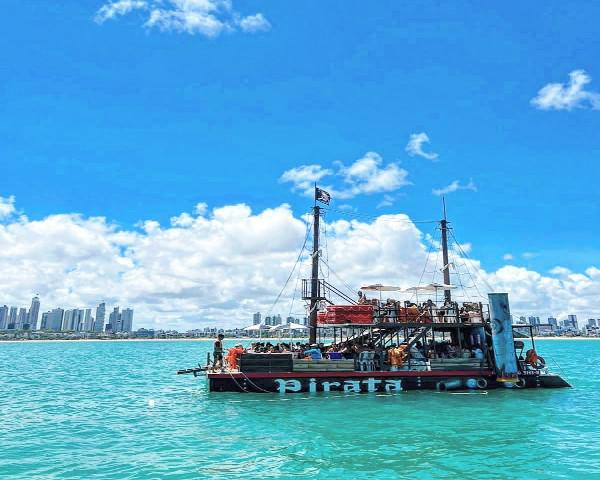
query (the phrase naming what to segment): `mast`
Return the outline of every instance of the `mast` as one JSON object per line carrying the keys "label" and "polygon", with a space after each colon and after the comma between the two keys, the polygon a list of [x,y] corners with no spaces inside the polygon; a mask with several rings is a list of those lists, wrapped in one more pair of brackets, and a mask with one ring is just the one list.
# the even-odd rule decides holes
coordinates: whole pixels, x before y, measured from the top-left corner
{"label": "mast", "polygon": [[312,344],[316,343],[317,315],[317,305],[319,297],[319,280],[318,276],[319,272],[319,229],[320,207],[315,204],[313,211],[314,218],[313,227],[313,243],[312,264],[311,289],[309,323],[309,343]]}
{"label": "mast", "polygon": [[[447,226],[445,197],[442,197],[443,203],[443,218],[440,222],[441,226],[441,240],[442,244],[443,266],[443,279],[445,285],[450,285],[450,268],[448,256]],[[444,298],[446,302],[451,302],[451,293],[450,289],[444,289]]]}

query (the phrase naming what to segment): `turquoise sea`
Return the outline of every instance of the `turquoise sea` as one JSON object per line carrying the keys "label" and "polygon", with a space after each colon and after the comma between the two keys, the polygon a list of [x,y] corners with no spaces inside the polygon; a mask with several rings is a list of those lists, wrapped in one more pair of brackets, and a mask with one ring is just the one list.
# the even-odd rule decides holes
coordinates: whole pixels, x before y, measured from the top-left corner
{"label": "turquoise sea", "polygon": [[0,343],[0,478],[15,479],[153,479],[318,478],[329,479],[426,478],[543,479],[600,478],[600,341],[538,341],[540,354],[557,362],[574,389],[499,391],[468,394],[424,392],[406,392],[394,395],[295,394],[283,397],[276,394],[208,394],[204,379],[174,375],[178,368],[190,367],[205,359],[211,342],[152,341]]}

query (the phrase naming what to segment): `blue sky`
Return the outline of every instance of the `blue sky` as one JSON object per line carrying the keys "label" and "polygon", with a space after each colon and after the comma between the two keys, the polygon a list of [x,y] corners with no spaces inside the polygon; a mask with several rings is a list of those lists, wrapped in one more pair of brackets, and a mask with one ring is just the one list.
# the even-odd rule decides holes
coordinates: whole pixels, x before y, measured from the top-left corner
{"label": "blue sky", "polygon": [[[448,195],[449,212],[460,241],[473,243],[473,255],[491,270],[505,263],[501,256],[512,252],[516,263],[542,272],[558,264],[576,270],[600,263],[597,195],[600,112],[595,108],[539,109],[530,102],[548,83],[568,83],[569,73],[582,68],[592,80],[585,89],[600,92],[600,38],[597,32],[600,5],[592,2],[505,2],[495,5],[472,2],[324,2],[238,1],[231,7],[243,16],[263,13],[271,28],[255,32],[231,31],[212,36],[142,26],[148,14],[141,9],[99,23],[94,20],[103,0],[70,2],[5,0],[1,19],[0,157],[2,168],[1,196],[15,195],[18,205],[32,220],[63,211],[102,216],[128,227],[148,218],[162,222],[202,201],[214,206],[244,202],[257,211],[287,202],[300,214],[311,202],[279,180],[284,171],[313,163],[331,169],[337,160],[348,166],[368,152],[378,152],[385,165],[398,162],[411,184],[390,192],[362,194],[333,203],[351,205],[361,215],[403,212],[418,220],[440,217],[440,198],[431,192],[458,180],[463,186],[472,180],[478,191],[460,190]],[[424,148],[439,155],[437,161],[406,154],[410,134],[425,132],[431,141]],[[386,193],[393,196],[393,205],[377,208]]]}

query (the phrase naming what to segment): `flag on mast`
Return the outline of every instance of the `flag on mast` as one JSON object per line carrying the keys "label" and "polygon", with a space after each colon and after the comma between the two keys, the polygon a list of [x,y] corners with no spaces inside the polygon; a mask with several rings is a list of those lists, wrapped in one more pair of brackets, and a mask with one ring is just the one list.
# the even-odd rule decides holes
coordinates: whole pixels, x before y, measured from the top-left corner
{"label": "flag on mast", "polygon": [[315,187],[315,200],[323,203],[329,205],[329,204],[331,197],[329,193],[328,192],[317,187]]}

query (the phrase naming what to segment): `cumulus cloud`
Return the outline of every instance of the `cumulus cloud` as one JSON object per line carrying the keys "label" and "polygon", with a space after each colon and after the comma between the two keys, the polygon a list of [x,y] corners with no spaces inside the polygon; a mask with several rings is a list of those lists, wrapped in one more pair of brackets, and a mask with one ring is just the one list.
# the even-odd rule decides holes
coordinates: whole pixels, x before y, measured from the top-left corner
{"label": "cumulus cloud", "polygon": [[423,145],[426,143],[430,143],[430,140],[428,136],[425,132],[420,132],[422,133],[410,134],[409,141],[405,149],[407,153],[411,156],[419,156],[426,159],[435,161],[440,156],[436,153],[430,152],[430,153],[423,151]]}
{"label": "cumulus cloud", "polygon": [[569,75],[569,81],[567,84],[561,83],[550,83],[541,88],[538,92],[537,96],[531,100],[531,104],[539,109],[546,110],[571,110],[575,108],[585,108],[600,109],[600,93],[585,90],[585,86],[591,82],[591,77],[583,70],[574,70]]}
{"label": "cumulus cloud", "polygon": [[261,12],[244,17],[233,9],[231,0],[119,0],[117,1],[110,1],[100,7],[95,16],[95,21],[100,24],[104,22],[130,13],[137,10],[144,13],[144,27],[149,28],[156,28],[162,31],[172,31],[193,34],[200,34],[210,38],[216,37],[224,32],[232,32],[238,29],[244,32],[253,33],[270,30],[271,25]]}
{"label": "cumulus cloud", "polygon": [[254,15],[248,16],[239,20],[239,25],[241,29],[245,32],[251,33],[270,30],[271,26],[270,22],[266,19],[262,13],[259,13]]}
{"label": "cumulus cloud", "polygon": [[345,165],[341,162],[336,162],[333,168],[326,168],[318,164],[305,165],[285,171],[280,178],[280,182],[291,183],[293,191],[300,191],[310,197],[313,193],[314,183],[318,182],[326,177],[330,177],[327,181],[332,183],[323,186],[335,199],[348,199],[363,194],[371,194],[387,192],[391,192],[410,184],[408,180],[408,172],[395,163],[384,164],[383,158],[377,152],[368,152],[361,158],[349,165]]}
{"label": "cumulus cloud", "polygon": [[312,196],[314,193],[314,185],[325,177],[333,174],[333,170],[321,166],[317,164],[312,164],[292,168],[284,172],[279,179],[281,183],[291,183],[293,191],[300,191],[308,196]]}
{"label": "cumulus cloud", "polygon": [[100,24],[110,19],[127,14],[135,10],[145,9],[148,7],[148,3],[143,0],[120,0],[116,1],[111,1],[103,5],[97,12],[94,18],[96,22]]}
{"label": "cumulus cloud", "polygon": [[10,217],[12,215],[16,212],[15,205],[15,196],[10,196],[6,198],[0,196],[0,220]]}
{"label": "cumulus cloud", "polygon": [[377,209],[386,207],[391,206],[394,204],[394,197],[386,194],[376,207]]}
{"label": "cumulus cloud", "polygon": [[[255,212],[246,204],[237,204],[180,213],[165,226],[152,219],[141,223],[142,228],[123,228],[109,222],[104,217],[87,217],[75,214],[58,214],[35,220],[12,216],[0,225],[0,303],[26,306],[35,292],[41,295],[43,311],[55,307],[92,307],[104,299],[111,305],[132,306],[135,310],[135,326],[184,329],[210,325],[247,326],[254,311],[266,313],[287,279],[305,239],[309,225],[286,205]],[[327,261],[332,270],[348,284],[348,294],[364,283],[396,284],[406,287],[418,284],[424,265],[428,262],[428,271],[441,276],[438,252],[428,253],[433,241],[430,235],[418,229],[406,214],[382,215],[370,221],[338,220],[323,223],[327,234]],[[549,277],[523,267],[505,266],[494,272],[485,271],[478,260],[463,259],[459,249],[451,249],[452,275],[467,268],[473,274],[465,284],[485,292],[488,283],[495,291],[509,291],[513,313],[565,316],[569,313],[598,316],[597,292],[600,287],[600,269],[592,265],[582,273],[556,267]],[[304,303],[292,294],[297,281],[291,281],[274,313],[303,315]],[[311,274],[307,251],[293,278],[306,278]]]}
{"label": "cumulus cloud", "polygon": [[432,192],[434,195],[439,196],[455,192],[461,190],[477,191],[477,188],[471,178],[467,184],[463,185],[457,180],[455,180],[447,186],[437,189],[433,189]]}

